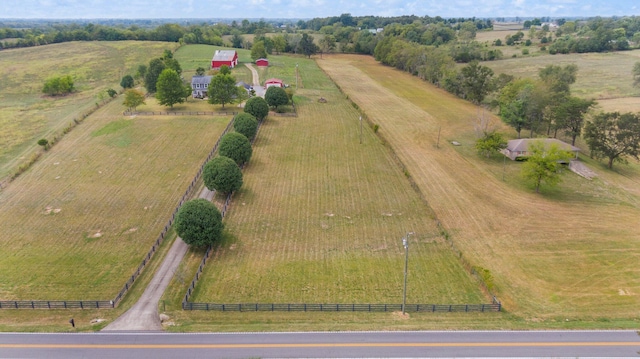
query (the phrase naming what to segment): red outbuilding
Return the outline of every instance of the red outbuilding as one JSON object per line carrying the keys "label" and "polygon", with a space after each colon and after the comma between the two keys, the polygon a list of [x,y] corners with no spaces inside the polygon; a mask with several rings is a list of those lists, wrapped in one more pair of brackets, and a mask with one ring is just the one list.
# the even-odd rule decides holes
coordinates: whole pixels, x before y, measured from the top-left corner
{"label": "red outbuilding", "polygon": [[272,78],[265,81],[265,86],[264,84],[265,89],[273,86],[282,87],[284,87],[284,84],[282,80],[274,78]]}
{"label": "red outbuilding", "polygon": [[211,66],[214,70],[220,69],[221,66],[225,65],[229,67],[229,68],[233,68],[238,65],[238,53],[234,50],[216,50],[212,59]]}
{"label": "red outbuilding", "polygon": [[269,66],[269,62],[268,60],[264,58],[260,58],[255,61],[256,65],[260,67],[267,67]]}

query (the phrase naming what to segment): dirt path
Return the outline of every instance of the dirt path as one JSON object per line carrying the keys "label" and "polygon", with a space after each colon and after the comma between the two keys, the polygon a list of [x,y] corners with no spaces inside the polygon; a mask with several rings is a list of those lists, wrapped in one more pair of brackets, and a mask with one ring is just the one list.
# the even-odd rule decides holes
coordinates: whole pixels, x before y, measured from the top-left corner
{"label": "dirt path", "polygon": [[265,91],[264,87],[260,85],[259,75],[257,71],[251,64],[245,63],[245,66],[250,69],[251,73],[252,71],[253,82],[252,86],[257,96],[264,97]]}
{"label": "dirt path", "polygon": [[[163,330],[158,311],[158,303],[188,249],[188,245],[183,242],[181,238],[177,238],[167,254],[163,262],[151,281],[138,301],[126,312],[104,328],[103,331],[159,331]],[[204,188],[199,197],[211,201],[213,197],[214,192]]]}

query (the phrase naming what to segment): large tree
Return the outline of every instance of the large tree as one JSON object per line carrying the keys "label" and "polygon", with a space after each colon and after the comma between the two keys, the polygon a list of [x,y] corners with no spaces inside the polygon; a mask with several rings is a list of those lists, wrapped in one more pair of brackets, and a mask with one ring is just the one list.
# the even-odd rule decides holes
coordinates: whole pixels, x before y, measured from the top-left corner
{"label": "large tree", "polygon": [[283,88],[276,86],[271,86],[266,90],[265,95],[265,99],[268,105],[276,109],[280,106],[285,105],[289,103],[289,98],[286,92]]}
{"label": "large tree", "polygon": [[253,115],[257,120],[261,121],[267,116],[269,111],[269,107],[265,99],[258,97],[253,97],[248,99],[244,107],[244,112]]}
{"label": "large tree", "polygon": [[233,125],[235,131],[242,134],[250,140],[254,138],[257,132],[258,126],[258,122],[254,116],[248,113],[240,113],[235,117]]}
{"label": "large tree", "polygon": [[143,93],[135,89],[127,89],[124,94],[124,99],[123,103],[127,108],[131,109],[132,107],[135,112],[136,107],[140,105],[145,103],[145,97]]}
{"label": "large tree", "polygon": [[134,80],[132,76],[130,75],[126,75],[121,79],[120,86],[123,87],[125,89],[132,88],[134,85]]}
{"label": "large tree", "polygon": [[266,50],[264,41],[257,41],[252,45],[251,52],[251,57],[254,61],[261,58],[266,58],[267,56],[267,52]]}
{"label": "large tree", "polygon": [[499,114],[503,122],[515,129],[519,139],[521,136],[521,131],[525,128],[527,121],[526,105],[523,98],[521,95],[527,87],[534,86],[533,81],[526,79],[514,81],[506,85],[501,91],[498,98],[499,108]]}
{"label": "large tree", "polygon": [[571,158],[570,153],[560,150],[558,146],[554,144],[545,149],[543,141],[534,141],[529,145],[528,152],[530,153],[522,167],[522,174],[523,178],[534,186],[537,194],[542,183],[545,183],[549,186],[553,186],[560,182],[560,172],[562,168],[560,162]]}
{"label": "large tree", "polygon": [[588,121],[585,127],[584,137],[591,150],[592,155],[597,158],[608,158],[608,168],[611,169],[615,161],[621,162],[625,162],[624,156],[630,156],[637,159],[640,151],[640,114],[628,113],[611,112],[609,113],[602,113],[595,115],[591,121]]}
{"label": "large tree", "polygon": [[232,103],[242,95],[240,92],[242,90],[236,86],[236,81],[234,77],[228,74],[225,74],[221,73],[213,77],[209,86],[207,94],[209,98],[208,102],[211,104],[221,104],[223,108],[228,103]]}
{"label": "large tree", "polygon": [[227,194],[238,190],[242,186],[243,180],[241,170],[235,161],[230,158],[223,156],[218,156],[210,161],[204,166],[203,173],[203,179],[204,183],[209,190],[215,190],[219,192]]}
{"label": "large tree", "polygon": [[553,108],[557,124],[559,128],[564,128],[567,135],[571,136],[572,140],[572,145],[575,145],[576,138],[581,135],[584,124],[584,119],[587,113],[595,104],[595,100],[587,100],[571,96],[566,99]]}
{"label": "large tree", "polygon": [[330,53],[335,50],[336,46],[336,40],[334,36],[332,35],[327,34],[319,41],[320,45],[321,57],[323,53]]}
{"label": "large tree", "polygon": [[484,100],[485,96],[493,90],[493,83],[492,78],[494,73],[491,69],[485,66],[479,65],[478,61],[473,61],[461,69],[462,81],[461,83],[466,99],[471,101],[476,104],[480,103]]}
{"label": "large tree", "polygon": [[302,53],[303,54],[309,58],[314,54],[317,52],[318,48],[316,44],[314,42],[314,38],[308,34],[304,33],[301,38],[298,44],[298,53]]}
{"label": "large tree", "polygon": [[161,105],[170,106],[172,109],[174,104],[184,102],[184,93],[185,95],[184,85],[179,75],[175,70],[166,67],[162,72],[158,78],[156,86],[157,88],[156,97]]}
{"label": "large tree", "polygon": [[501,150],[507,147],[507,142],[500,133],[493,131],[485,131],[482,137],[476,141],[475,147],[479,154],[487,157],[488,158],[493,154],[497,153]]}
{"label": "large tree", "polygon": [[161,58],[157,58],[150,61],[149,66],[145,74],[144,79],[145,87],[149,93],[155,93],[157,88],[156,89],[156,85],[158,78],[162,72],[166,67],[163,60]]}
{"label": "large tree", "polygon": [[570,64],[565,66],[555,65],[548,65],[539,71],[539,78],[548,86],[550,91],[556,95],[563,93],[565,94],[569,94],[571,84],[575,83],[578,69],[577,65],[573,64]]}
{"label": "large tree", "polygon": [[252,154],[251,144],[247,137],[237,132],[232,132],[223,136],[221,140],[220,139],[219,152],[220,156],[228,157],[235,161],[239,166],[249,161]]}
{"label": "large tree", "polygon": [[177,233],[182,239],[186,243],[191,246],[198,247],[204,247],[209,246],[220,240],[222,236],[223,225],[221,213],[214,204],[205,199],[196,199],[185,203],[179,210],[174,223],[174,227]]}

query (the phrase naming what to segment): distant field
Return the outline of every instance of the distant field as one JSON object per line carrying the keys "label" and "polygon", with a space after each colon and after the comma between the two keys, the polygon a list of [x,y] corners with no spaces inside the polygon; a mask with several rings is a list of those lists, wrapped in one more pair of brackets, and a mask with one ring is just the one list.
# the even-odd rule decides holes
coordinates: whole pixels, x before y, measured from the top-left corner
{"label": "distant field", "polygon": [[[124,41],[120,42],[73,42],[19,49],[3,50],[0,59],[0,114],[0,179],[6,177],[37,150],[36,141],[41,138],[49,138],[94,106],[99,102],[98,93],[109,88],[119,89],[120,78],[127,74],[133,74],[139,64],[147,64],[152,56],[161,55],[164,49],[172,49],[178,45],[172,43]],[[44,97],[41,92],[44,82],[48,77],[72,74],[78,92],[67,96],[58,98]]]}
{"label": "distant field", "polygon": [[493,30],[491,31],[477,31],[475,40],[479,42],[487,42],[491,43],[500,38],[504,45],[506,36],[510,36],[522,30]]}
{"label": "distant field", "polygon": [[640,97],[631,97],[627,98],[622,98],[602,100],[598,100],[598,108],[595,110],[601,110],[605,112],[640,112]]}
{"label": "distant field", "polygon": [[119,99],[99,110],[72,131],[29,170],[0,193],[0,245],[3,254],[0,258],[0,299],[111,299],[139,264],[155,240],[204,159],[228,122],[230,118],[160,116],[131,118],[120,115],[123,107]]}
{"label": "distant field", "polygon": [[[489,302],[440,235],[430,210],[418,196],[393,160],[389,151],[365,124],[363,134],[363,145],[359,143],[358,113],[311,60],[273,56],[273,62],[288,70],[298,63],[304,87],[296,93],[299,117],[295,118],[270,117],[262,127],[254,147],[254,155],[245,170],[243,188],[233,197],[233,204],[226,218],[226,241],[209,262],[192,300],[200,302],[228,302],[401,303],[404,257],[401,237],[411,230],[416,233],[410,239],[408,302],[413,303],[478,303]],[[328,100],[326,104],[316,102],[322,96]]]}
{"label": "distant field", "polygon": [[[317,62],[369,116],[405,164],[438,217],[466,257],[475,265],[482,266],[491,272],[499,295],[508,311],[531,322],[553,322],[558,318],[605,321],[624,318],[638,318],[637,308],[640,303],[640,271],[637,266],[640,246],[640,166],[635,162],[627,167],[619,166],[617,172],[607,171],[602,164],[585,159],[601,177],[589,181],[570,173],[563,175],[564,181],[557,189],[543,189],[543,194],[538,195],[522,184],[519,176],[520,164],[500,159],[486,160],[475,155],[472,145],[476,137],[473,127],[477,117],[483,115],[481,110],[409,75],[377,63],[371,58],[351,56],[335,56]],[[463,145],[455,147],[448,143],[455,140]],[[615,53],[591,57],[623,56]],[[440,131],[440,147],[435,146]],[[550,57],[559,61],[563,57]]]}
{"label": "distant field", "polygon": [[598,53],[537,56],[539,57],[506,58],[499,61],[484,62],[483,65],[490,67],[498,74],[505,73],[520,77],[538,78],[538,71],[549,64],[559,65],[576,64],[578,68],[577,81],[571,87],[573,94],[586,98],[604,99],[636,96],[640,95],[640,90],[634,88],[631,73],[634,64],[639,61],[640,50],[599,54]]}

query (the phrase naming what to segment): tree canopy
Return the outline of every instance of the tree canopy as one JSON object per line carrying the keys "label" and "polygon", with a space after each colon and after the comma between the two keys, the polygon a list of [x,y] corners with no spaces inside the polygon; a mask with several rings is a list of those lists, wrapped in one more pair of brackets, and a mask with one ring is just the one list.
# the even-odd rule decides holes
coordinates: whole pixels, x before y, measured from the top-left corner
{"label": "tree canopy", "polygon": [[545,183],[549,186],[554,186],[560,182],[560,172],[562,168],[559,161],[566,160],[572,157],[568,152],[560,150],[558,146],[553,144],[546,149],[542,141],[534,141],[529,146],[528,151],[530,154],[523,165],[521,174],[526,181],[533,185],[538,194],[541,184]]}
{"label": "tree canopy", "polygon": [[124,99],[123,104],[128,108],[133,108],[134,110],[140,105],[145,103],[145,97],[143,93],[135,89],[127,89],[124,94]]}
{"label": "tree canopy", "polygon": [[314,42],[314,38],[306,33],[304,33],[301,38],[298,44],[298,48],[299,52],[303,54],[309,58],[314,54],[317,52],[318,48],[316,44]]}
{"label": "tree canopy", "polygon": [[608,158],[608,168],[611,169],[615,161],[620,162],[625,162],[624,156],[630,156],[638,159],[640,151],[640,114],[628,113],[611,112],[596,114],[592,120],[586,123],[584,137],[591,150],[592,155],[597,158]]}
{"label": "tree canopy", "polygon": [[250,141],[242,134],[236,132],[232,132],[224,135],[220,141],[219,150],[220,156],[228,157],[235,161],[239,166],[249,161],[252,154],[252,149]]}
{"label": "tree canopy", "polygon": [[258,122],[254,116],[248,113],[241,113],[236,115],[233,126],[235,131],[242,134],[250,140],[254,138],[257,132],[258,126]]}
{"label": "tree canopy", "polygon": [[224,109],[225,104],[233,103],[243,94],[239,91],[245,91],[237,87],[235,78],[229,74],[225,74],[221,71],[218,75],[214,76],[208,88],[208,92],[207,93],[209,98],[208,102],[211,104],[221,104]]}
{"label": "tree canopy", "polygon": [[158,78],[162,72],[166,67],[163,60],[159,58],[151,60],[145,74],[144,79],[145,87],[149,93],[156,93],[156,85]]}
{"label": "tree canopy", "polygon": [[183,103],[185,99],[185,89],[182,80],[179,75],[175,70],[166,67],[162,72],[158,78],[156,86],[157,88],[156,97],[161,105],[173,107],[174,104],[179,103]]}
{"label": "tree canopy", "polygon": [[218,156],[210,161],[204,166],[203,173],[203,180],[207,188],[211,190],[215,190],[219,192],[227,194],[238,190],[242,186],[243,182],[241,169],[233,159],[223,156]]}
{"label": "tree canopy", "polygon": [[280,106],[285,105],[289,103],[289,97],[284,89],[280,87],[276,86],[270,86],[266,91],[265,96],[265,100],[269,106],[276,109]]}
{"label": "tree canopy", "polygon": [[267,116],[269,111],[269,107],[265,99],[258,97],[253,97],[248,99],[244,107],[244,112],[253,115],[257,120],[261,121]]}
{"label": "tree canopy", "polygon": [[476,141],[475,147],[479,154],[485,156],[489,158],[492,154],[497,153],[501,150],[507,147],[507,143],[501,134],[497,132],[493,131],[485,132],[482,137]]}
{"label": "tree canopy", "polygon": [[487,94],[491,92],[493,88],[492,78],[494,73],[490,68],[481,65],[476,61],[474,61],[462,68],[461,72],[462,76],[462,86],[467,99],[476,104],[478,104],[482,102]]}
{"label": "tree canopy", "polygon": [[134,85],[134,80],[132,76],[130,75],[126,75],[121,79],[120,86],[125,89],[132,88]]}
{"label": "tree canopy", "polygon": [[252,45],[251,52],[251,57],[254,61],[261,58],[266,58],[267,56],[267,52],[266,50],[264,41],[257,41]]}
{"label": "tree canopy", "polygon": [[46,94],[52,96],[67,94],[72,92],[75,90],[73,78],[69,75],[61,76],[50,78],[46,80],[42,90]]}
{"label": "tree canopy", "polygon": [[220,240],[222,236],[223,225],[221,213],[214,204],[205,199],[197,199],[184,203],[180,208],[176,216],[174,227],[177,233],[182,239],[186,243],[191,246],[198,247],[204,247],[209,246]]}

